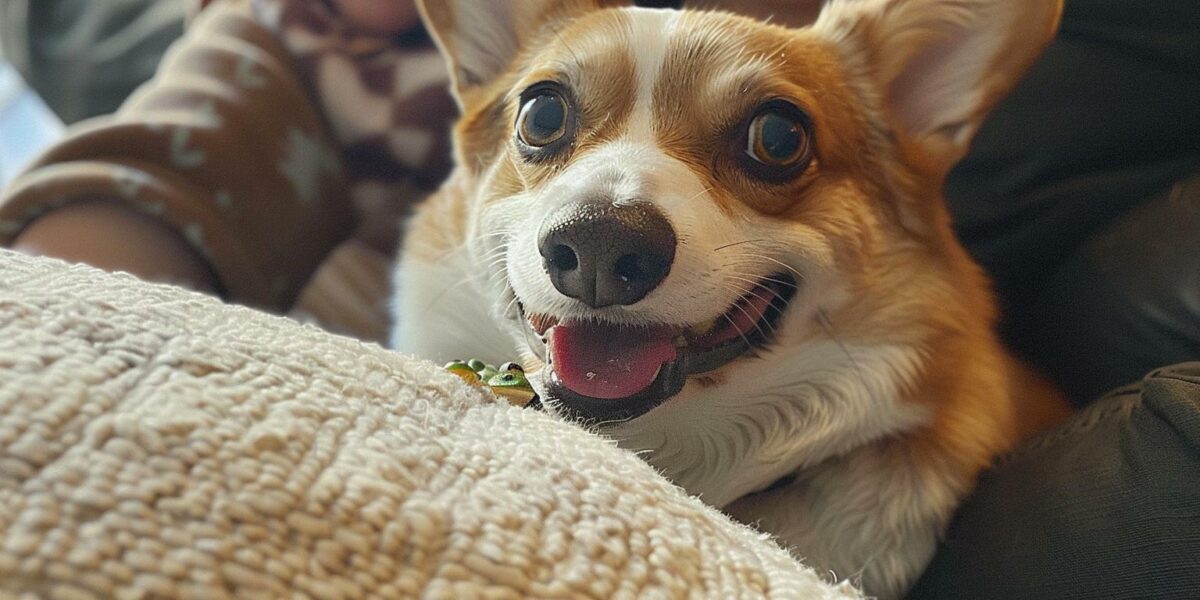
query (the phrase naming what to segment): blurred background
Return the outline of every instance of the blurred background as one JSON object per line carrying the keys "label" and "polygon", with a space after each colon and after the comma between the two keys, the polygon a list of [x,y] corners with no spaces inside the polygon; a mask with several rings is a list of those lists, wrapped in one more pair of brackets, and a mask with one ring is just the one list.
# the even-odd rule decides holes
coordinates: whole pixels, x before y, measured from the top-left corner
{"label": "blurred background", "polygon": [[61,136],[63,125],[115,111],[134,88],[150,78],[165,49],[182,34],[189,0],[0,0],[0,189],[43,148]]}
{"label": "blurred background", "polygon": [[28,86],[17,71],[8,62],[0,61],[0,133],[0,177],[1,188],[34,159],[41,150],[61,137],[64,123],[45,104],[37,93]]}

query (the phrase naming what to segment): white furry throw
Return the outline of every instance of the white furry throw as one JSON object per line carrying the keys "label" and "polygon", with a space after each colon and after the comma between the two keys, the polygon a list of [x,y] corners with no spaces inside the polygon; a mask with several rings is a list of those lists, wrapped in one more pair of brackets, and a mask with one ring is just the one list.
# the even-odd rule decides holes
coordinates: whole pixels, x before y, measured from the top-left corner
{"label": "white furry throw", "polygon": [[759,534],[735,524],[666,482],[635,457],[575,427],[491,400],[431,364],[181,290],[0,251],[0,598],[568,598],[857,598],[849,584],[831,585]]}

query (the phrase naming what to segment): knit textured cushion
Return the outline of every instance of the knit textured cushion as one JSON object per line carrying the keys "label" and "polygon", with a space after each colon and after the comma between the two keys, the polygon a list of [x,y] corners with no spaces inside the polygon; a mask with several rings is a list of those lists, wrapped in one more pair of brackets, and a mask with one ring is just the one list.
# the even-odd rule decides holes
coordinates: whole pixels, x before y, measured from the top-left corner
{"label": "knit textured cushion", "polygon": [[170,287],[0,251],[0,597],[99,598],[297,597],[330,598],[569,598],[857,598],[850,584],[830,584],[761,535],[735,523],[671,485],[638,459],[597,436],[537,412],[515,409],[475,390],[429,363]]}

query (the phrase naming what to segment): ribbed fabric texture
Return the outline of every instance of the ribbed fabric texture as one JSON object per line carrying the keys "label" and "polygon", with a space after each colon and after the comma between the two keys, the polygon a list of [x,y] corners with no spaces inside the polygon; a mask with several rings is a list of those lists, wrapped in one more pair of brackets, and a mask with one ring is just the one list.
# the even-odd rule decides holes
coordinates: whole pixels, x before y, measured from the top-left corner
{"label": "ribbed fabric texture", "polygon": [[1137,386],[1126,388],[1094,404],[1063,428],[1025,447],[982,478],[978,490],[962,507],[945,543],[910,597],[916,599],[1124,599],[1128,598],[1171,599],[1200,598],[1200,363],[1192,362],[1154,371]]}
{"label": "ribbed fabric texture", "polygon": [[0,251],[0,598],[447,598],[780,598],[845,599],[861,597],[847,584],[832,585],[762,536],[684,494],[631,453],[573,426],[485,395],[435,365],[177,289]]}

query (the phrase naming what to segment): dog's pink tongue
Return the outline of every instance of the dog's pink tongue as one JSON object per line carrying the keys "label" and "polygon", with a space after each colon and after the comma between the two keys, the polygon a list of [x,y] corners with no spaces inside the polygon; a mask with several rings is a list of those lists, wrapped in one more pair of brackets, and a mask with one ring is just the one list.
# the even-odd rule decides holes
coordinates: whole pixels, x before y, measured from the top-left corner
{"label": "dog's pink tongue", "polygon": [[677,352],[672,342],[673,331],[666,327],[631,327],[574,322],[556,325],[549,332],[549,342],[553,367],[561,383],[577,394],[598,399],[619,399],[634,395],[646,389],[653,383],[660,367],[676,358]]}

